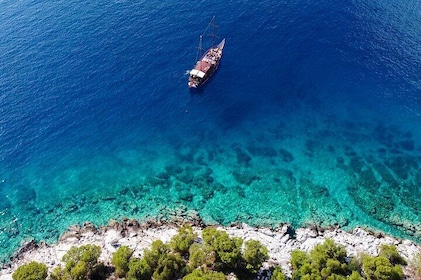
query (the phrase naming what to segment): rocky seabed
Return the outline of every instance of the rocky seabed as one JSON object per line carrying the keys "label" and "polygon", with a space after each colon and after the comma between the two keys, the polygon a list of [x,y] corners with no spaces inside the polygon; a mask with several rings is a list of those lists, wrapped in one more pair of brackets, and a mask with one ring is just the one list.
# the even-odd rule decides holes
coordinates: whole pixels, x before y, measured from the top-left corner
{"label": "rocky seabed", "polygon": [[[81,226],[77,225],[70,227],[59,239],[57,243],[53,244],[31,241],[24,244],[11,259],[10,263],[4,264],[0,272],[0,280],[12,279],[12,274],[20,265],[33,261],[45,263],[50,271],[58,265],[63,264],[61,260],[64,254],[73,246],[81,246],[87,244],[94,244],[101,247],[101,255],[99,260],[110,265],[111,256],[119,247],[125,245],[135,250],[134,256],[142,256],[144,249],[150,247],[153,241],[160,239],[165,243],[170,241],[171,237],[176,234],[180,223],[164,222],[150,222],[140,223],[136,220],[124,219],[120,222],[113,220],[106,226],[98,228],[91,223],[85,223]],[[365,252],[371,255],[378,255],[380,244],[394,244],[400,254],[408,260],[412,259],[416,253],[421,252],[421,246],[409,240],[403,240],[357,227],[351,232],[336,228],[321,228],[316,226],[294,229],[288,224],[281,225],[275,229],[251,227],[243,223],[233,225],[229,227],[218,226],[219,230],[224,230],[231,236],[240,237],[246,240],[254,239],[259,241],[269,249],[270,260],[264,265],[269,266],[279,264],[287,275],[291,275],[291,269],[289,261],[291,251],[295,249],[309,251],[317,244],[322,243],[325,239],[329,238],[344,246],[351,257],[361,252]],[[191,223],[200,237],[204,226],[199,220]]]}

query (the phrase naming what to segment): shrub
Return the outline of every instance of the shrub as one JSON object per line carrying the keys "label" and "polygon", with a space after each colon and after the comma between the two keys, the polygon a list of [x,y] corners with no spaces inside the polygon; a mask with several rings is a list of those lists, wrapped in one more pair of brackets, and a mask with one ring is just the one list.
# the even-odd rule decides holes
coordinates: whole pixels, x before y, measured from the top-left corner
{"label": "shrub", "polygon": [[127,273],[129,270],[129,261],[134,251],[127,246],[121,246],[117,251],[113,253],[111,261],[111,263],[115,266],[116,270],[116,275],[119,277],[125,277]]}
{"label": "shrub", "polygon": [[158,264],[153,274],[153,280],[165,280],[178,279],[185,274],[185,264],[183,260],[179,254],[168,253],[161,256],[158,262]]}
{"label": "shrub", "polygon": [[216,258],[215,267],[222,270],[230,268],[236,268],[238,264],[241,259],[241,248],[243,241],[241,238],[230,238],[228,234],[223,231],[219,231],[213,228],[205,228],[202,232],[202,236],[204,241],[216,252]]}
{"label": "shrub", "polygon": [[348,263],[348,267],[350,271],[355,271],[359,273],[361,276],[362,272],[362,262],[365,257],[368,256],[366,253],[358,253],[358,255],[354,257],[349,258]]}
{"label": "shrub", "polygon": [[405,259],[399,254],[395,245],[389,245],[383,244],[382,246],[381,244],[379,256],[382,256],[386,258],[394,265],[407,265],[407,263]]}
{"label": "shrub", "polygon": [[47,276],[47,272],[48,270],[46,265],[42,263],[38,263],[33,261],[27,264],[25,264],[17,268],[17,269],[12,275],[12,279],[15,280],[45,280]]}
{"label": "shrub", "polygon": [[268,260],[269,258],[268,251],[266,247],[262,245],[259,241],[254,240],[250,240],[245,243],[245,249],[243,255],[243,259],[245,260],[247,269],[254,273],[258,271],[262,265],[262,263]]}
{"label": "shrub", "polygon": [[170,246],[174,251],[179,253],[183,255],[187,254],[189,252],[189,248],[197,237],[197,234],[193,232],[193,228],[189,225],[185,225],[181,227],[180,227],[177,234],[173,236],[170,242]]}
{"label": "shrub", "polygon": [[282,272],[282,268],[280,266],[276,265],[273,270],[272,275],[270,279],[273,280],[287,280],[287,278],[283,271]]}
{"label": "shrub", "polygon": [[336,272],[342,274],[346,273],[344,270],[346,266],[346,259],[347,253],[344,247],[339,245],[335,244],[333,240],[327,238],[324,243],[316,245],[313,250],[310,251],[310,258],[312,263],[318,270],[322,270],[328,266],[328,260],[330,260],[329,267],[333,269],[335,273]]}
{"label": "shrub", "polygon": [[364,279],[360,274],[359,272],[355,271],[353,271],[351,275],[350,275],[348,279],[351,280],[364,280]]}
{"label": "shrub", "polygon": [[66,264],[66,269],[70,270],[73,267],[79,262],[84,262],[90,268],[94,266],[96,264],[101,252],[100,247],[96,245],[92,245],[88,244],[80,247],[76,247],[74,246],[64,255],[62,259]]}
{"label": "shrub", "polygon": [[70,280],[71,278],[71,277],[68,271],[65,270],[59,266],[59,267],[54,268],[50,276],[51,279],[54,280]]}
{"label": "shrub", "polygon": [[218,272],[205,269],[196,269],[191,273],[187,275],[182,279],[185,280],[224,280],[226,279],[225,275],[221,272]]}
{"label": "shrub", "polygon": [[366,256],[363,260],[363,271],[365,276],[367,280],[398,280],[403,279],[403,272],[401,266],[397,265],[393,266],[390,261],[386,258],[381,256],[374,257]]}
{"label": "shrub", "polygon": [[64,270],[56,270],[57,274],[53,275],[54,279],[62,280],[60,279],[69,279],[76,280],[80,280],[89,279],[96,265],[101,252],[100,247],[96,245],[86,245],[79,247],[73,247],[64,255],[62,259],[65,264]]}
{"label": "shrub", "polygon": [[70,273],[72,280],[87,280],[89,279],[88,274],[88,267],[87,263],[83,261],[79,261],[70,269]]}
{"label": "shrub", "polygon": [[297,270],[303,266],[303,265],[308,264],[310,263],[310,259],[306,252],[299,250],[293,250],[291,253],[291,263],[293,270]]}
{"label": "shrub", "polygon": [[151,248],[150,250],[146,249],[144,253],[144,258],[145,260],[148,264],[151,269],[154,270],[157,268],[159,260],[162,256],[163,255],[168,254],[170,251],[169,247],[160,240],[157,240],[152,243]]}
{"label": "shrub", "polygon": [[195,243],[190,246],[189,251],[189,267],[191,271],[199,267],[207,268],[211,268],[214,264],[216,259],[216,254],[208,244],[199,244]]}
{"label": "shrub", "polygon": [[299,250],[292,251],[291,256],[291,263],[293,268],[292,279],[345,279],[350,273],[346,259],[346,250],[342,246],[335,244],[332,240],[328,239],[322,244],[316,245],[313,250],[311,250],[309,254]]}
{"label": "shrub", "polygon": [[151,279],[153,272],[147,261],[144,259],[132,258],[129,263],[129,270],[127,274],[127,280],[136,280]]}

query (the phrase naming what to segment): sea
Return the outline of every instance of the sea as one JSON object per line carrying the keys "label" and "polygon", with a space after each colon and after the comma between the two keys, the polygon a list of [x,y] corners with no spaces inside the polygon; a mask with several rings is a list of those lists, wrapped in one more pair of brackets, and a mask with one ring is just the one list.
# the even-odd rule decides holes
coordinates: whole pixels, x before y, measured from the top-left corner
{"label": "sea", "polygon": [[[359,226],[421,243],[421,2],[416,0],[320,0],[224,0],[173,1],[141,0],[54,0],[0,0],[0,260],[6,263],[23,243],[31,239],[53,243],[69,226],[91,222],[97,226],[107,225],[110,219],[134,218],[142,221],[175,217],[199,217],[207,224],[246,223],[253,226],[276,227],[286,222],[296,227],[315,225],[348,229]],[[215,15],[217,40],[226,39],[223,57],[218,70],[203,87],[193,91],[187,87],[188,71],[196,63],[200,34],[205,49],[213,43],[206,27]]]}

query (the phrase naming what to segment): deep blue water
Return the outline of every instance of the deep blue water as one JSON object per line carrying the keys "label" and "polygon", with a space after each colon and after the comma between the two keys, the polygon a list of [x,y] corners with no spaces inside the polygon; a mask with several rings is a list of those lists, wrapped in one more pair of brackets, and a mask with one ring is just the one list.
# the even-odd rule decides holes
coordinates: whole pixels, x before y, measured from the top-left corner
{"label": "deep blue water", "polygon": [[[196,210],[206,222],[227,224],[240,221],[255,225],[275,226],[286,221],[296,226],[313,223],[346,227],[364,226],[421,242],[421,3],[415,0],[335,1],[124,1],[59,1],[1,0],[0,5],[0,255],[6,259],[25,240],[32,238],[53,242],[69,225],[91,221],[98,225],[126,216],[140,219],[167,218],[175,212],[188,214]],[[217,33],[227,40],[222,63],[217,72],[203,88],[195,92],[188,91],[186,71],[194,65],[198,38],[214,15],[219,26]]]}

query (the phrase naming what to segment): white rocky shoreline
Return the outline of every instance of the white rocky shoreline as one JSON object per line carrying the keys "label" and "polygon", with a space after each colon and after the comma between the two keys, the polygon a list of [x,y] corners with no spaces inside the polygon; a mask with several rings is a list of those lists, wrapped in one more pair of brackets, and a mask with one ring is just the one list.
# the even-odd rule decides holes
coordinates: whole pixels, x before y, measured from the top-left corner
{"label": "white rocky shoreline", "polygon": [[[48,266],[50,272],[55,267],[61,264],[63,255],[73,246],[81,246],[87,244],[94,244],[101,247],[101,255],[99,259],[108,265],[112,254],[121,246],[126,245],[135,250],[134,256],[142,256],[144,248],[149,248],[153,241],[160,239],[165,243],[170,241],[171,237],[177,233],[178,227],[187,221],[169,222],[150,222],[140,223],[134,219],[124,219],[120,222],[111,220],[107,226],[97,228],[91,223],[87,222],[81,226],[77,225],[70,227],[59,239],[57,243],[53,244],[31,241],[22,246],[11,259],[10,263],[4,264],[0,272],[0,280],[12,279],[12,274],[20,265],[33,261],[44,263]],[[382,244],[395,244],[398,251],[407,261],[412,260],[415,255],[421,252],[421,246],[409,240],[396,238],[380,233],[375,233],[358,227],[350,232],[337,228],[321,228],[314,226],[293,230],[289,224],[284,224],[275,229],[251,227],[243,223],[226,227],[220,226],[216,228],[227,231],[230,236],[240,237],[246,240],[258,240],[268,248],[270,258],[266,265],[279,264],[287,275],[291,274],[290,259],[291,250],[298,249],[309,252],[317,244],[322,243],[325,239],[329,238],[344,246],[350,256],[355,256],[362,251],[371,255],[377,255]],[[188,221],[199,235],[204,226],[200,219],[195,221]],[[404,269],[404,274],[408,273]]]}

